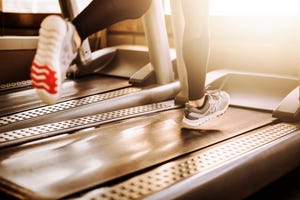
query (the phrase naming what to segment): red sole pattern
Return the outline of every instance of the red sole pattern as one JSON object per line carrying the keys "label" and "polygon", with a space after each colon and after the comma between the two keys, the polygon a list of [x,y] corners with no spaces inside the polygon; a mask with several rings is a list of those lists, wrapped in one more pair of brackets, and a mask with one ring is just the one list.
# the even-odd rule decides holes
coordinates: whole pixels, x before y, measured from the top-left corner
{"label": "red sole pattern", "polygon": [[[37,88],[38,89],[42,89],[46,91],[51,94],[56,94],[58,93],[57,88],[58,85],[57,84],[56,72],[46,65],[39,65],[33,61],[32,63],[30,76],[31,78],[33,87]],[[36,70],[41,70],[44,72],[39,72]],[[43,77],[41,78],[36,78],[38,77]],[[45,85],[45,84],[48,86],[47,88]]]}

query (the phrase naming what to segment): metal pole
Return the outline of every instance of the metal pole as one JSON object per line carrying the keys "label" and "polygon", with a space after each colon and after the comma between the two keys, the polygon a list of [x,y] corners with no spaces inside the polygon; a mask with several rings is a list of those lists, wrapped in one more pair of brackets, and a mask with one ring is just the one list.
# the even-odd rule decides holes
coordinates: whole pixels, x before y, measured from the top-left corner
{"label": "metal pole", "polygon": [[[73,20],[79,13],[80,12],[78,8],[77,1],[75,0],[59,0],[61,11],[63,16],[68,19],[71,20]],[[80,60],[82,64],[86,63],[92,59],[92,54],[89,43],[88,39],[84,39],[86,40],[82,41],[82,44],[79,50]]]}
{"label": "metal pole", "polygon": [[152,0],[152,4],[146,14],[142,18],[144,28],[148,46],[149,50],[150,61],[155,71],[158,84],[166,84],[174,81],[174,77],[171,60],[169,46],[167,33],[166,28],[164,15],[162,5],[162,0]]}

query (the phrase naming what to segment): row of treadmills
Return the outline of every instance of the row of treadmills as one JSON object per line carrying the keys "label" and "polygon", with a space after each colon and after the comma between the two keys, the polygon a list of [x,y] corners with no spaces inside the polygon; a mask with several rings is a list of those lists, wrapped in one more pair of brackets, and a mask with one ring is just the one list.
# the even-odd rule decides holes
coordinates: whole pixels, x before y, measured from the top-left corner
{"label": "row of treadmills", "polygon": [[[159,9],[160,1],[154,1],[153,5],[144,17],[143,21],[149,29],[147,33],[149,47],[130,45],[109,47],[93,52],[82,50],[91,56],[86,60],[78,63],[70,68],[71,77],[63,83],[64,91],[62,97],[56,104],[46,105],[40,101],[31,85],[31,81],[14,72],[18,70],[29,72],[26,67],[34,55],[38,37],[8,36],[0,37],[0,71],[2,71],[0,89],[0,195],[5,199],[153,199],[258,199],[266,198],[300,199],[300,184],[299,79],[297,74],[293,76],[234,69],[210,67],[207,76],[207,85],[212,89],[223,89],[231,95],[231,105],[224,115],[196,128],[184,128],[181,123],[186,99],[185,79],[177,48],[171,49],[163,45],[160,41],[166,39],[151,26],[153,20],[162,17]],[[61,6],[68,11],[73,1],[60,1]],[[89,48],[87,43],[83,48]]]}

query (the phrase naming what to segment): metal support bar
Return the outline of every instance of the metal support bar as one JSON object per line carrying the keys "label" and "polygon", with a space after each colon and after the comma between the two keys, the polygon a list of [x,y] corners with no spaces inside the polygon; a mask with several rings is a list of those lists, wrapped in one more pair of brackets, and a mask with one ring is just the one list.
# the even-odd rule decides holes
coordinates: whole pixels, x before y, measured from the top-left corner
{"label": "metal support bar", "polygon": [[300,87],[297,87],[286,96],[280,103],[274,111],[273,110],[272,116],[278,118],[282,121],[287,122],[296,122],[300,120],[300,108],[299,93],[300,95],[299,89]]}
{"label": "metal support bar", "polygon": [[72,4],[72,0],[59,0],[59,1],[61,12],[63,16],[64,17],[68,19],[74,19],[75,12],[74,12]]}
{"label": "metal support bar", "polygon": [[161,0],[152,0],[152,4],[146,14],[142,18],[144,28],[149,50],[150,61],[153,66],[155,71],[158,84],[166,84],[174,81],[174,77],[171,60],[170,55],[169,46],[164,16],[163,11],[162,4]]}
{"label": "metal support bar", "polygon": [[[77,16],[80,12],[78,8],[77,1],[75,0],[59,0],[61,11],[64,17],[69,19],[72,20]],[[84,39],[86,40],[82,41],[82,44],[79,50],[80,62],[82,63],[86,63],[92,59],[92,55],[88,39]]]}

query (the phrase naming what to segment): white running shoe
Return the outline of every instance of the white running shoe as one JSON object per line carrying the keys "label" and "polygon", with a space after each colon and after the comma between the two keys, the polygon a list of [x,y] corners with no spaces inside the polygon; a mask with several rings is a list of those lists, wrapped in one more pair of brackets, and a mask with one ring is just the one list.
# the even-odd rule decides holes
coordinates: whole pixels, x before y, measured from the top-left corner
{"label": "white running shoe", "polygon": [[37,50],[32,63],[30,76],[32,81],[32,84],[36,90],[38,95],[43,102],[48,104],[52,104],[56,102],[59,98],[62,92],[62,84],[66,77],[67,70],[71,63],[77,55],[77,49],[76,44],[74,38],[74,34],[75,28],[73,24],[64,20],[58,16],[52,15],[45,18],[41,24],[39,32],[39,38]]}
{"label": "white running shoe", "polygon": [[209,91],[210,90],[207,91],[206,100],[204,106],[200,108],[194,107],[186,103],[185,108],[183,122],[184,126],[190,127],[194,127],[199,126],[214,118],[215,118],[225,113],[230,103],[230,97],[226,92],[222,91],[215,90]]}

